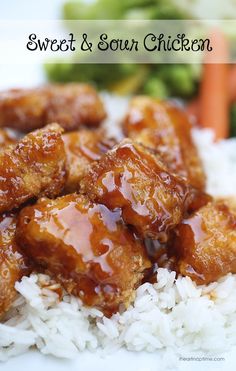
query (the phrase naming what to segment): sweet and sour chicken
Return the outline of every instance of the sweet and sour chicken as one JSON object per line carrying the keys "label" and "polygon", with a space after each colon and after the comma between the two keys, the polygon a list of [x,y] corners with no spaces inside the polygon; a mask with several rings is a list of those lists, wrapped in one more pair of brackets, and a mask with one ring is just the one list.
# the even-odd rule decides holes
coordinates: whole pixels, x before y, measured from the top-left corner
{"label": "sweet and sour chicken", "polygon": [[114,210],[121,207],[123,220],[129,225],[133,226],[141,238],[149,237],[166,241],[168,232],[180,223],[193,199],[194,195],[194,190],[181,178],[170,173],[160,158],[141,145],[126,139],[102,156],[100,160],[92,164],[87,174],[81,181],[81,188],[82,192],[88,194],[92,200],[106,205],[109,209]]}
{"label": "sweet and sour chicken", "polygon": [[57,196],[63,189],[66,179],[66,158],[64,146],[62,138],[62,130],[58,124],[51,124],[44,128],[28,134],[15,145],[7,147],[4,151],[0,151],[0,213],[11,210],[18,207],[25,202],[35,197],[42,195],[46,195],[49,197]]}
{"label": "sweet and sour chicken", "polygon": [[62,126],[66,131],[77,130],[81,125],[94,126],[98,126],[105,117],[105,113],[103,105],[95,89],[86,84],[78,84],[72,83],[64,85],[50,85],[32,89],[13,89],[0,93],[0,127],[8,127],[16,129],[23,132],[28,132],[42,127],[49,123],[56,122]]}
{"label": "sweet and sour chicken", "polygon": [[215,281],[222,276],[230,272],[236,273],[236,209],[230,206],[225,201],[215,201],[209,203],[187,218],[182,221],[173,232],[173,236],[169,243],[170,253],[177,257],[177,271],[183,275],[187,275],[200,284],[207,283]]}
{"label": "sweet and sour chicken", "polygon": [[80,181],[85,175],[88,169],[89,164],[99,159],[100,159],[101,155],[105,153],[115,145],[115,140],[104,137],[103,131],[83,129],[78,131],[66,133],[63,135],[63,139],[67,158],[68,172],[67,183],[66,181],[65,191],[68,192],[78,191],[80,186]]}
{"label": "sweet and sour chicken", "polygon": [[150,263],[146,256],[142,243],[136,239],[134,235],[124,224],[119,210],[111,211],[104,205],[93,203],[85,196],[75,194],[71,194],[53,200],[41,199],[35,205],[24,208],[20,214],[17,232],[17,239],[26,254],[48,273],[59,280],[68,292],[80,297],[85,304],[96,306],[101,309],[108,315],[118,310],[120,305],[127,307],[134,297],[134,290],[140,283],[144,275],[145,270],[150,267]]}
{"label": "sweet and sour chicken", "polygon": [[171,173],[174,173],[185,178],[194,186],[204,191],[205,185],[205,175],[203,169],[202,164],[192,138],[191,133],[192,126],[186,113],[180,108],[173,104],[144,96],[132,98],[129,109],[123,124],[123,128],[125,135],[142,144],[155,150],[162,158]]}

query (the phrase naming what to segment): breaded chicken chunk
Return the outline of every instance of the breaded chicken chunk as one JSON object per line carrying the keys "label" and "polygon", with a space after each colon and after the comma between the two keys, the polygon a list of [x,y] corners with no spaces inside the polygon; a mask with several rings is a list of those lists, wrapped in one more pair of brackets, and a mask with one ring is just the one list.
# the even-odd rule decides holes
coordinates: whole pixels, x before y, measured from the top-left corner
{"label": "breaded chicken chunk", "polygon": [[170,251],[177,257],[177,270],[183,275],[189,276],[199,284],[206,284],[210,282],[215,281],[229,272],[236,273],[236,209],[232,208],[223,201],[215,201],[209,203],[188,218],[183,220],[173,233],[173,237],[169,247]]}
{"label": "breaded chicken chunk", "polygon": [[65,169],[66,163],[66,158],[63,140],[61,135],[62,130],[58,124],[51,124],[43,129],[30,133],[22,139],[14,146],[10,146],[0,152],[0,213],[16,208],[29,199],[43,195],[50,197],[58,195],[62,190],[66,180],[66,173]]}
{"label": "breaded chicken chunk", "polygon": [[205,186],[205,176],[201,161],[191,135],[191,124],[188,117],[182,109],[170,103],[143,96],[132,98],[128,113],[124,121],[123,126],[124,131],[127,136],[158,152],[170,171],[175,173],[180,176],[185,177],[195,187],[204,190]]}
{"label": "breaded chicken chunk", "polygon": [[14,287],[15,283],[24,275],[29,274],[29,269],[28,262],[23,253],[18,246],[15,241],[16,217],[14,214],[3,214],[0,218],[0,316],[4,314],[10,307],[14,300],[16,296],[16,291]]}
{"label": "breaded chicken chunk", "polygon": [[91,200],[104,204],[111,210],[121,208],[124,221],[135,228],[140,237],[148,237],[165,241],[167,232],[175,227],[182,219],[186,211],[193,196],[191,187],[181,178],[174,175],[170,174],[163,163],[147,149],[141,145],[126,139],[102,156],[100,160],[92,164],[88,173],[81,181],[81,191],[89,196]]}
{"label": "breaded chicken chunk", "polygon": [[146,256],[144,247],[125,226],[120,216],[120,210],[112,212],[103,205],[93,203],[84,196],[71,194],[53,200],[41,199],[33,206],[28,206],[21,211],[17,230],[17,239],[26,253],[30,257],[42,268],[55,279],[62,283],[67,292],[79,296],[86,305],[95,306],[102,310],[105,314],[109,315],[118,310],[121,305],[127,307],[133,298],[135,289],[141,282],[145,269],[151,266]]}
{"label": "breaded chicken chunk", "polygon": [[68,170],[69,172],[65,190],[67,192],[71,192],[75,191],[79,189],[79,185],[81,180],[86,173],[89,164],[99,159],[101,155],[105,153],[115,145],[115,140],[104,137],[104,133],[98,130],[94,131],[85,129],[77,131],[64,134],[63,137],[67,159]]}
{"label": "breaded chicken chunk", "polygon": [[24,132],[28,132],[44,126],[49,123],[56,122],[62,126],[67,131],[75,130],[82,125],[94,126],[98,126],[106,116],[102,102],[94,88],[89,85],[72,83],[63,85],[50,85],[32,89],[13,89],[0,93],[0,126],[14,128]]}

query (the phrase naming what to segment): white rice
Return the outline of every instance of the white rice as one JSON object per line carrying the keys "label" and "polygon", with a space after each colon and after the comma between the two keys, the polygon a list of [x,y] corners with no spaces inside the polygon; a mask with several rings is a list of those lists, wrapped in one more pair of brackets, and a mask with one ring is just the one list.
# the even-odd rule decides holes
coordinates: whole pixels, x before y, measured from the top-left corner
{"label": "white rice", "polygon": [[[82,351],[86,349],[99,352],[111,352],[121,347],[134,351],[161,352],[165,351],[167,355],[170,350],[183,355],[196,350],[219,354],[228,350],[236,343],[236,275],[229,274],[218,281],[207,286],[198,286],[188,277],[176,277],[176,273],[160,268],[157,273],[157,284],[145,283],[137,289],[135,302],[122,314],[115,314],[108,320],[98,309],[84,307],[79,299],[64,293],[62,301],[56,292],[44,287],[45,283],[50,285],[50,277],[40,274],[32,274],[16,283],[16,289],[20,294],[0,327],[0,360],[4,362],[8,358],[25,352],[33,346],[43,353],[65,358],[74,358]],[[193,134],[203,160],[208,177],[207,190],[212,194],[217,196],[236,195],[236,139],[214,143],[211,131],[195,130]],[[119,137],[119,122],[123,116],[127,107],[127,99],[103,95],[109,114],[109,118],[105,124],[111,133]]]}

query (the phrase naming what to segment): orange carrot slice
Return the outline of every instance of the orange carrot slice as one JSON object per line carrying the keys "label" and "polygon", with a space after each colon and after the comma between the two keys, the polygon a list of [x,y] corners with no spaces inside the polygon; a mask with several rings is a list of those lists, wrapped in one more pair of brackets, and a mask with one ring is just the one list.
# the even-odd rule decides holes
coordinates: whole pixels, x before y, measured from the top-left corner
{"label": "orange carrot slice", "polygon": [[200,97],[199,101],[200,105],[200,110],[199,121],[201,126],[213,129],[214,130],[216,139],[220,139],[227,138],[229,133],[229,90],[228,86],[229,72],[229,66],[225,63],[211,63],[213,59],[227,62],[228,55],[229,55],[227,42],[226,39],[220,30],[214,30],[210,37],[213,45],[213,54],[206,56],[203,66],[202,78],[200,88]]}

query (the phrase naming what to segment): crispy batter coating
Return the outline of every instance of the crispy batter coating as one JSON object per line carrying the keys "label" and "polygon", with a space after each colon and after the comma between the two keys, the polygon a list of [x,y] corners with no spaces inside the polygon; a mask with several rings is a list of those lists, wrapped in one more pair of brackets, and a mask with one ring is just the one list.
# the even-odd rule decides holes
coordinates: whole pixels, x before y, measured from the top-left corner
{"label": "crispy batter coating", "polygon": [[0,213],[16,208],[31,198],[41,195],[46,195],[50,197],[56,196],[61,192],[66,180],[66,171],[65,173],[66,159],[64,145],[61,134],[62,130],[58,124],[51,124],[43,129],[30,133],[22,139],[14,146],[10,146],[0,152]]}
{"label": "crispy batter coating", "polygon": [[191,216],[183,221],[176,229],[173,234],[173,238],[170,244],[170,251],[176,255],[177,259],[177,270],[183,275],[189,276],[200,284],[206,284],[210,282],[215,281],[229,272],[236,273],[236,209],[230,207],[223,201],[215,201],[209,203]]}
{"label": "crispy batter coating", "polygon": [[19,247],[16,243],[15,239],[16,221],[16,216],[13,214],[4,215],[4,213],[0,218],[0,316],[6,312],[10,307],[16,296],[16,292],[14,286],[16,281],[17,281],[24,275],[29,274],[29,269],[28,262]]}
{"label": "crispy batter coating", "polygon": [[83,193],[87,193],[90,198],[95,201],[104,204],[110,209],[121,208],[123,218],[127,224],[134,226],[141,237],[149,237],[162,240],[166,240],[166,235],[170,229],[174,228],[182,219],[192,197],[192,188],[183,179],[169,173],[162,162],[148,150],[141,145],[126,139],[102,156],[98,162],[92,164],[88,174],[81,180],[81,189]]}
{"label": "crispy batter coating", "polygon": [[204,190],[205,186],[205,176],[200,158],[191,136],[191,124],[188,117],[182,109],[172,104],[143,96],[133,98],[130,105],[129,111],[124,121],[123,126],[124,131],[127,136],[158,152],[161,156],[170,171],[175,173],[180,176],[187,178],[190,183],[195,187]]}
{"label": "crispy batter coating", "polygon": [[71,83],[63,85],[50,85],[32,89],[13,89],[0,93],[0,126],[11,127],[24,132],[28,132],[44,126],[49,123],[56,122],[62,126],[67,131],[75,130],[82,125],[94,126],[98,126],[106,116],[102,102],[94,88],[88,85]]}
{"label": "crispy batter coating", "polygon": [[87,172],[88,166],[92,162],[97,160],[105,153],[115,145],[115,140],[104,137],[104,133],[98,130],[94,131],[85,129],[79,131],[67,133],[63,135],[63,139],[65,146],[67,161],[69,172],[65,190],[67,192],[73,192],[79,189],[79,185],[81,180]]}
{"label": "crispy batter coating", "polygon": [[26,253],[49,274],[62,283],[68,292],[80,297],[86,305],[99,307],[105,314],[109,315],[118,310],[120,305],[127,307],[133,298],[135,289],[143,277],[144,270],[150,266],[143,246],[126,227],[121,219],[119,210],[112,212],[103,205],[93,203],[84,196],[71,194],[53,200],[45,199],[39,200],[36,205],[26,207],[21,211],[17,230],[17,239]]}

